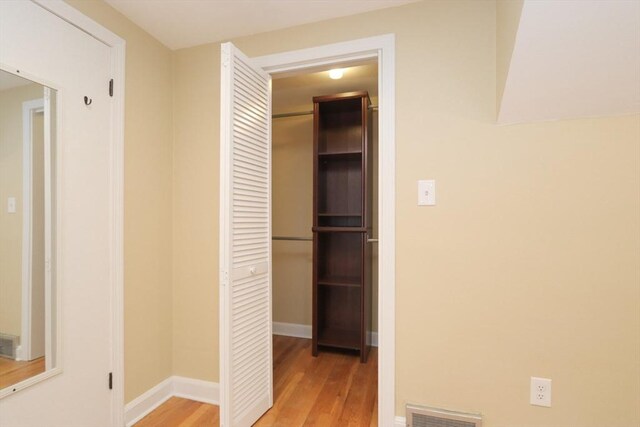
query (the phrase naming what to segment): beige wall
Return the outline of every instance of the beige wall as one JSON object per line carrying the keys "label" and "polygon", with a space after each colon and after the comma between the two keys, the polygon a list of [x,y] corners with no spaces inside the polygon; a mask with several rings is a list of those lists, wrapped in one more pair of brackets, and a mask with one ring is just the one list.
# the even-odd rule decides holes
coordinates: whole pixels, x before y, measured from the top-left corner
{"label": "beige wall", "polygon": [[[438,154],[442,147],[415,147],[413,160],[404,163],[409,171],[405,179],[416,179],[422,167],[438,179],[439,209],[430,212],[412,207],[414,196],[401,188],[399,202],[402,220],[414,228],[399,226],[398,267],[398,306],[402,308],[398,318],[398,404],[416,400],[436,405],[484,412],[488,426],[631,426],[640,423],[639,323],[638,216],[640,117],[633,116],[500,127],[481,123],[449,133],[444,127],[432,134],[434,139],[452,146]],[[549,410],[528,406],[529,376],[553,378],[553,407]],[[418,261],[418,253],[428,274],[422,275],[409,265]],[[592,388],[594,384],[609,397],[603,401]],[[431,239],[410,238],[409,232]],[[421,344],[412,346],[418,336]],[[447,126],[458,127],[455,120]],[[430,159],[421,167],[420,160]]]}
{"label": "beige wall", "polygon": [[[272,122],[272,197],[273,209],[272,220],[273,234],[283,236],[311,236],[313,196],[313,116],[299,116],[277,119]],[[273,321],[278,322],[312,325],[312,243],[301,241],[274,241],[272,245],[273,261]],[[307,110],[311,107],[311,102],[296,111]],[[274,111],[282,111],[274,105]]]}
{"label": "beige wall", "polygon": [[207,49],[191,49],[174,52],[173,72],[174,76],[174,136],[180,145],[174,145],[173,213],[174,217],[173,240],[173,279],[174,283],[173,302],[173,344],[174,374],[211,381],[218,381],[218,238],[218,228],[219,146],[218,142],[219,102],[217,97],[219,92],[218,46]]}
{"label": "beige wall", "polygon": [[151,388],[172,374],[172,229],[172,94],[171,53],[168,49],[102,1],[86,0],[66,0],[74,7],[126,40],[126,66],[124,204],[125,355],[125,398],[127,402]]}
{"label": "beige wall", "polygon": [[[640,205],[640,116],[631,116],[498,127],[494,124],[496,107],[496,9],[494,1],[431,1],[233,40],[247,55],[254,56],[386,33],[396,33],[397,145],[397,414],[403,414],[407,401],[484,413],[487,426],[628,426],[640,424],[640,294]],[[174,334],[174,371],[210,381],[218,381],[217,258],[219,47],[213,44],[174,52],[175,119],[174,244],[174,259],[174,322],[181,331],[197,330],[183,338]],[[546,376],[554,380],[554,406],[548,410],[528,405],[529,376]],[[432,208],[416,207],[416,179],[435,178],[438,184],[438,205]]]}
{"label": "beige wall", "polygon": [[[22,252],[23,170],[23,148],[22,105],[24,101],[33,100],[43,97],[43,88],[37,83],[5,90],[0,92],[0,333],[21,336],[22,278]],[[16,213],[11,214],[7,213],[7,202],[9,197],[14,197],[16,201]]]}

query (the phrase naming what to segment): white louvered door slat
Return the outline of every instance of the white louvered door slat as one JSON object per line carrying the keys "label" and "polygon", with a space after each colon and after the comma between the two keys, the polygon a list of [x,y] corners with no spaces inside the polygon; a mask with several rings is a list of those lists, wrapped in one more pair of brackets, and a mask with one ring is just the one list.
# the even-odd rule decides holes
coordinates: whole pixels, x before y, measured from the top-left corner
{"label": "white louvered door slat", "polygon": [[221,157],[220,240],[221,277],[220,298],[221,326],[220,349],[221,366],[220,379],[220,393],[221,427],[248,427],[273,405],[271,317],[271,189],[270,177],[271,157],[271,77],[262,70],[252,65],[250,60],[229,42],[222,45],[221,66]]}

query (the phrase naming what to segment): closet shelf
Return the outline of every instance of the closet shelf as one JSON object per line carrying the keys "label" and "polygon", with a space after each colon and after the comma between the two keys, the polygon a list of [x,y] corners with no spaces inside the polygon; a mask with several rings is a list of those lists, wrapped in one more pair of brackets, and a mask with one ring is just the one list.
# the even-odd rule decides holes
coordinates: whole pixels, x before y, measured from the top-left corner
{"label": "closet shelf", "polygon": [[363,233],[367,231],[367,228],[363,227],[351,227],[329,226],[319,226],[317,227],[312,227],[312,232],[340,232],[359,233]]}
{"label": "closet shelf", "polygon": [[360,217],[363,215],[360,213],[318,213],[318,216],[323,217]]}
{"label": "closet shelf", "polygon": [[358,277],[321,277],[317,279],[319,285],[330,286],[353,287],[361,287],[361,279]]}
{"label": "closet shelf", "polygon": [[326,152],[318,153],[318,156],[324,159],[331,158],[356,158],[361,157],[362,153],[363,152],[359,150],[357,151],[344,151],[330,152]]}
{"label": "closet shelf", "polygon": [[360,331],[356,330],[349,330],[333,328],[322,328],[322,329],[318,337],[318,345],[325,346],[356,350],[361,350],[360,343]]}

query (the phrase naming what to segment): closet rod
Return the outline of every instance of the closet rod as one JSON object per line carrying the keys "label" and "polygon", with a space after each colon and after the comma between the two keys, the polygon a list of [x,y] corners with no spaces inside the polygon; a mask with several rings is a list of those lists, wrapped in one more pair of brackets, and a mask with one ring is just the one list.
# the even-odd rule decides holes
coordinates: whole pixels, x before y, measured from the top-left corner
{"label": "closet rod", "polygon": [[272,240],[294,241],[312,241],[314,240],[310,237],[297,237],[279,236],[272,236]]}
{"label": "closet rod", "polygon": [[[274,114],[272,116],[273,119],[298,116],[311,115],[313,114],[313,110],[308,111],[292,112],[288,113]],[[379,106],[369,106],[368,108],[372,110],[377,110]]]}

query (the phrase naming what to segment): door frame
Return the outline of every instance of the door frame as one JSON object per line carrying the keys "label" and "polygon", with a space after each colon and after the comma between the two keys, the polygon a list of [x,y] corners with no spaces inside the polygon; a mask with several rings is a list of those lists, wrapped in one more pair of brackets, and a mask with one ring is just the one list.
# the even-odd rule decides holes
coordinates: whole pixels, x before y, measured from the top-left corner
{"label": "door frame", "polygon": [[379,357],[378,374],[378,419],[381,426],[395,426],[395,246],[395,183],[396,179],[395,166],[395,34],[382,35],[304,49],[250,58],[254,63],[263,68],[268,74],[308,71],[329,65],[347,64],[366,59],[378,58],[378,85],[379,91],[378,186],[379,239],[378,258],[378,353]]}
{"label": "door frame", "polygon": [[[110,74],[115,83],[113,87],[113,96],[111,104],[110,149],[109,167],[111,172],[110,217],[111,250],[110,281],[112,300],[111,313],[111,342],[112,346],[111,361],[112,375],[111,426],[124,426],[124,275],[124,236],[123,220],[124,216],[124,163],[125,79],[125,59],[126,41],[62,0],[30,0],[39,6],[107,45],[111,51]],[[60,324],[62,319],[60,313],[56,310],[57,345],[62,345]],[[60,282],[55,296],[57,307],[61,307],[61,296],[64,284]],[[22,73],[25,77],[50,87],[50,83],[37,77]],[[62,365],[61,354],[59,350],[58,366]],[[24,381],[24,386],[32,385],[30,381]],[[56,139],[60,129],[56,128]],[[45,371],[43,378],[49,377]],[[109,89],[105,83],[105,91]]]}
{"label": "door frame", "polygon": [[[28,361],[33,359],[31,350],[32,332],[31,324],[32,316],[32,229],[33,222],[32,203],[32,191],[33,181],[32,177],[33,161],[33,114],[44,112],[45,108],[45,101],[43,97],[22,102],[22,156],[23,160],[22,167],[22,270],[21,297],[21,327],[20,344],[15,359]],[[45,314],[45,332],[49,326],[47,317]],[[45,125],[45,139],[47,135],[46,123]],[[48,356],[44,361],[50,363]],[[44,165],[50,160],[45,158]],[[47,184],[44,185],[46,192]],[[45,351],[45,356],[49,355]],[[52,366],[47,365],[47,369]]]}

